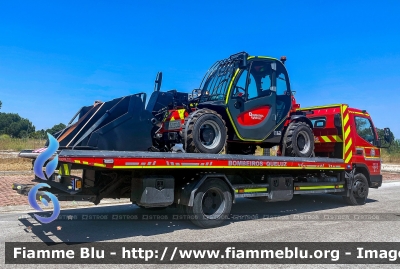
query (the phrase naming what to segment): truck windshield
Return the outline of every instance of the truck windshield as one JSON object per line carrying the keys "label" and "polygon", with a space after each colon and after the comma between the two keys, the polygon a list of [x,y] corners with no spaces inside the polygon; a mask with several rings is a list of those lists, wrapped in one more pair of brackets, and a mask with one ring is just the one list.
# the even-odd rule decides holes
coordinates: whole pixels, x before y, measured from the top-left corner
{"label": "truck windshield", "polygon": [[205,76],[203,80],[202,84],[200,88],[202,90],[199,102],[214,101],[220,100],[224,100],[226,96],[227,90],[235,69],[235,63],[231,61],[218,61],[211,67]]}

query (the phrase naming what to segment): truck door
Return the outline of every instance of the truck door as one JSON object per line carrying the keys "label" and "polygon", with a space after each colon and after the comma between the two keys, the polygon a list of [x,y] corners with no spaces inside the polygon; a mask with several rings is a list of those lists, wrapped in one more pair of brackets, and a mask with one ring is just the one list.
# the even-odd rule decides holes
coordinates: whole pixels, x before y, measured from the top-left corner
{"label": "truck door", "polygon": [[262,141],[276,127],[276,76],[277,64],[274,60],[265,59],[263,60],[256,60],[251,62],[248,68],[239,72],[234,81],[229,93],[227,105],[229,115],[238,135],[242,140],[255,141]]}
{"label": "truck door", "polygon": [[358,114],[354,115],[354,119],[356,132],[357,134],[355,140],[355,147],[354,162],[363,163],[367,166],[369,171],[371,175],[375,174],[376,175],[380,174],[380,150],[377,146],[377,136],[373,125],[371,120],[366,116]]}

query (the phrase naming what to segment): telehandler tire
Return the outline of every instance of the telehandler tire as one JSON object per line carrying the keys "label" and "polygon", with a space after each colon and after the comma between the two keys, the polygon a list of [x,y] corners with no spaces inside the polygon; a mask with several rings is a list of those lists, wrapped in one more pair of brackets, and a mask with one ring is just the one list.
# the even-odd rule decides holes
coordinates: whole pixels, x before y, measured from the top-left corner
{"label": "telehandler tire", "polygon": [[304,122],[293,122],[289,124],[289,125],[285,133],[283,141],[285,149],[285,156],[296,157],[312,157],[314,153],[314,136],[312,131],[310,127]]}
{"label": "telehandler tire", "polygon": [[183,131],[184,135],[183,143],[185,151],[188,153],[201,153],[218,154],[223,150],[226,144],[227,136],[227,129],[225,125],[225,122],[217,112],[207,109],[201,109],[188,116],[185,120],[185,127]]}

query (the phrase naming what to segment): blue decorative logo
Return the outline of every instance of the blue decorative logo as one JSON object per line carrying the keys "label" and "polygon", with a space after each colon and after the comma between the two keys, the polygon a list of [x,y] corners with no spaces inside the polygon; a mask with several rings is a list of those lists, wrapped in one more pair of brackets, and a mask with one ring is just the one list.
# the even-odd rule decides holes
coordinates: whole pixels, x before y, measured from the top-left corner
{"label": "blue decorative logo", "polygon": [[55,152],[56,154],[57,148],[58,150],[59,145],[58,141],[51,135],[48,132],[47,134],[49,141],[49,145],[47,149],[38,156],[34,163],[34,168],[33,168],[35,175],[42,179],[43,180],[47,180],[53,173],[57,167],[58,163],[58,155],[56,155],[51,162],[50,160],[46,166],[46,177],[44,174],[42,169],[46,161],[52,157]]}
{"label": "blue decorative logo", "polygon": [[[48,180],[52,175],[57,167],[58,163],[58,154],[52,160],[48,162],[45,168],[46,173],[44,174],[42,169],[46,161],[50,159],[57,150],[59,146],[58,142],[51,134],[47,133],[49,140],[49,145],[47,149],[38,156],[34,163],[34,168],[33,168],[35,175],[43,180]],[[43,192],[46,196],[50,198],[54,206],[52,215],[49,217],[42,217],[34,214],[37,220],[43,223],[49,223],[57,219],[60,212],[60,207],[59,202],[55,195],[51,193],[47,192]],[[36,196],[40,188],[51,188],[48,184],[44,183],[39,183],[32,188],[28,194],[28,199],[29,203],[34,209],[40,211],[44,211],[38,204],[36,200]],[[41,198],[41,202],[46,206],[48,206],[48,202],[45,198]]]}
{"label": "blue decorative logo", "polygon": [[[36,214],[34,214],[35,218],[39,221],[46,224],[51,222],[58,218],[60,211],[60,207],[58,199],[52,193],[48,192],[44,192],[45,195],[50,198],[54,206],[52,215],[49,217],[42,217]],[[48,184],[44,183],[40,183],[36,185],[29,191],[28,198],[29,203],[34,209],[39,211],[43,211],[43,210],[38,204],[36,200],[36,196],[39,189],[43,187],[51,188]],[[48,206],[48,202],[45,198],[41,198],[41,202],[47,207]]]}

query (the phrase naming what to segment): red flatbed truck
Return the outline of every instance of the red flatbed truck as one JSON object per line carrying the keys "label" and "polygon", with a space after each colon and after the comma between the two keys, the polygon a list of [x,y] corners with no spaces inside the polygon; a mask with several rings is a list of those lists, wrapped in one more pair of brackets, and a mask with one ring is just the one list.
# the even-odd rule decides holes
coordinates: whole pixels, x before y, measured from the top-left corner
{"label": "red flatbed truck", "polygon": [[[58,173],[47,181],[35,180],[39,182],[45,182],[52,187],[46,190],[55,194],[59,200],[91,201],[97,204],[104,198],[129,198],[133,203],[146,208],[163,208],[176,205],[186,214],[190,215],[193,223],[204,228],[219,226],[229,214],[233,203],[238,198],[254,198],[267,202],[292,200],[294,194],[325,193],[340,195],[351,205],[363,205],[366,201],[369,188],[379,188],[382,183],[380,150],[381,144],[370,115],[365,111],[348,107],[344,104],[317,107],[301,108],[314,125],[313,131],[315,138],[315,156],[310,158],[275,156],[266,156],[219,154],[113,151],[81,150],[63,150],[58,153],[59,163]],[[13,188],[22,194],[26,194],[31,186],[14,184]],[[70,175],[73,169],[82,169],[83,173],[81,177]],[[389,142],[390,129],[385,128],[385,140]]]}

